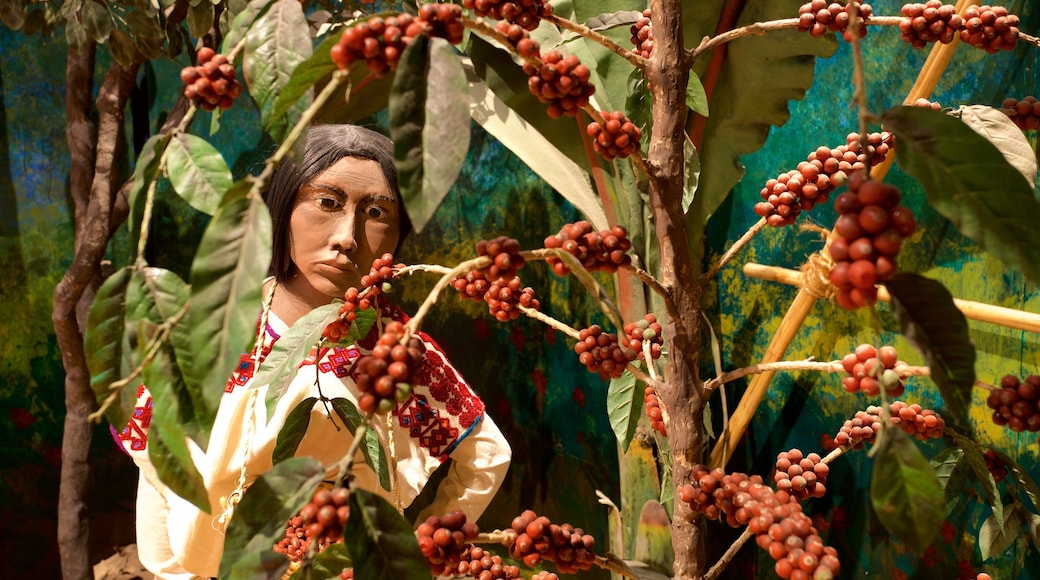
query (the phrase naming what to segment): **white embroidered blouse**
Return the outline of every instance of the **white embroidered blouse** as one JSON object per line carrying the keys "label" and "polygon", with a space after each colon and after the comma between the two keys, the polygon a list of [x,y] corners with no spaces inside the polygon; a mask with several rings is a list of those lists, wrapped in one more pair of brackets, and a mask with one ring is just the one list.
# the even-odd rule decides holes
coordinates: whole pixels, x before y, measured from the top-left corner
{"label": "white embroidered blouse", "polygon": [[[162,484],[148,458],[147,438],[153,400],[145,387],[141,385],[134,414],[117,438],[141,469],[137,506],[138,552],[144,566],[161,578],[182,579],[216,577],[222,553],[225,524],[220,521],[222,503],[237,489],[244,464],[246,486],[272,467],[272,455],[278,434],[289,413],[304,399],[318,396],[316,376],[320,382],[322,395],[330,399],[342,396],[356,403],[358,392],[353,379],[359,357],[368,353],[378,337],[374,331],[355,346],[324,349],[318,358],[316,370],[313,360],[305,361],[269,416],[265,400],[267,385],[253,389],[254,355],[245,353],[225,389],[206,450],[188,440],[194,462],[205,482],[212,514],[203,512]],[[474,522],[488,505],[501,484],[511,458],[510,446],[486,412],[483,402],[448,361],[443,351],[425,333],[418,333],[426,346],[421,383],[413,386],[413,395],[394,410],[391,421],[393,436],[389,438],[387,421],[371,421],[389,458],[392,442],[397,471],[391,474],[393,492],[385,490],[359,450],[352,466],[358,485],[403,508],[411,504],[440,464],[451,457],[453,461],[430,506],[420,514],[419,521],[460,508]],[[326,478],[335,478],[335,466],[352,442],[353,432],[329,420],[324,405],[313,406],[309,427],[295,455],[314,457],[330,468]],[[265,330],[267,335],[260,362],[287,326],[271,312]],[[406,322],[407,317],[393,306],[384,306],[381,315]]]}

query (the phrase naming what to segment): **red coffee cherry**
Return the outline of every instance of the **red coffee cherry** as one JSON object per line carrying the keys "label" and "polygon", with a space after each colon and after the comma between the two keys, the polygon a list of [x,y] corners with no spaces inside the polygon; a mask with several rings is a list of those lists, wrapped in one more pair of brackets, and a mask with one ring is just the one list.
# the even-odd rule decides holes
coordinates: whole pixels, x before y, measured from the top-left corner
{"label": "red coffee cherry", "polygon": [[651,10],[648,8],[643,10],[642,15],[630,28],[631,36],[631,41],[635,47],[631,52],[644,58],[649,58],[654,47],[654,38],[651,27]]}
{"label": "red coffee cherry", "polygon": [[[561,249],[575,256],[586,270],[613,273],[621,266],[631,264],[631,258],[627,253],[631,248],[631,243],[627,236],[627,230],[618,224],[609,230],[595,232],[590,222],[583,220],[575,223],[564,225],[559,233],[545,239],[544,244],[547,249]],[[545,260],[552,268],[554,273],[560,276],[566,276],[570,271],[560,258],[550,257]]]}
{"label": "red coffee cherry", "polygon": [[549,17],[552,13],[552,6],[545,0],[463,0],[462,6],[473,11],[477,16],[488,17],[497,20],[504,20],[510,23],[518,25],[529,31],[537,28],[541,19]]}
{"label": "red coffee cherry", "polygon": [[639,142],[641,138],[641,130],[637,127],[621,111],[611,113],[603,113],[604,122],[593,121],[587,127],[587,134],[592,138],[594,150],[608,160],[616,158],[626,158],[639,150]]}
{"label": "red coffee cherry", "polygon": [[358,398],[358,408],[363,413],[386,413],[395,408],[396,404],[405,400],[411,395],[412,386],[418,379],[418,373],[425,351],[425,345],[417,336],[411,335],[405,344],[401,342],[405,334],[404,325],[397,320],[387,323],[382,334],[370,354],[362,356],[358,361],[355,382],[361,394]]}
{"label": "red coffee cherry", "polygon": [[395,69],[403,52],[416,36],[429,32],[431,24],[415,18],[407,13],[385,18],[374,16],[365,21],[357,23],[343,31],[340,41],[332,47],[330,56],[339,69],[346,69],[354,62],[363,60],[374,76],[382,76]]}
{"label": "red coffee cherry", "polygon": [[925,3],[909,3],[902,6],[901,11],[903,18],[899,25],[902,40],[909,43],[915,48],[924,48],[928,43],[937,42],[948,44],[957,36],[963,24],[963,19],[957,14],[955,5],[949,4],[944,4],[939,0],[929,0]]}
{"label": "red coffee cherry", "polygon": [[[830,31],[842,33],[846,41],[852,41],[848,28],[850,16],[847,5],[836,2],[827,3],[826,0],[814,0],[802,5],[799,9],[798,31],[809,32],[812,36],[819,37]],[[872,9],[870,5],[852,1],[847,4],[857,6],[860,18],[867,19],[872,15]],[[861,23],[858,34],[862,39],[866,34],[866,27]]]}
{"label": "red coffee cherry", "polygon": [[225,110],[230,108],[234,100],[242,93],[242,85],[237,81],[235,68],[225,55],[216,53],[211,47],[201,47],[196,54],[198,65],[186,67],[181,71],[184,95],[197,106],[210,112],[219,107]]}
{"label": "red coffee cherry", "polygon": [[985,50],[989,53],[995,53],[1001,50],[1012,50],[1018,41],[1020,20],[1017,15],[1009,14],[1007,8],[1002,6],[972,5],[966,8],[962,16],[963,22],[959,32],[961,41],[969,44],[976,48]]}
{"label": "red coffee cherry", "polygon": [[547,113],[551,118],[558,118],[564,115],[577,116],[580,110],[589,103],[589,98],[595,91],[595,86],[588,81],[592,71],[575,56],[571,55],[565,56],[557,50],[550,50],[536,59],[537,63],[525,62],[522,69],[528,76],[528,87],[530,92],[542,102],[548,104]]}

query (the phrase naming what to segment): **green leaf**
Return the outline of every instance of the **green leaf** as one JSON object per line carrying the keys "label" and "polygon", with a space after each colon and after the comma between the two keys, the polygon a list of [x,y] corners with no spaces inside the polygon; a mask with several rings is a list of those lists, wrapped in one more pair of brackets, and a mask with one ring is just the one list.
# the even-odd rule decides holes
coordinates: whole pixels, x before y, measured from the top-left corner
{"label": "green leaf", "polygon": [[154,467],[160,480],[175,493],[207,513],[211,513],[204,481],[193,463],[186,444],[186,435],[181,427],[174,422],[159,424],[153,421],[149,429],[148,452],[149,460]]}
{"label": "green leaf", "polygon": [[998,450],[994,450],[998,457],[1007,465],[1009,470],[1014,476],[1016,481],[1033,506],[1033,510],[1040,510],[1040,488],[1026,470],[1020,465],[1004,453]]}
{"label": "green leaf", "polygon": [[994,557],[999,557],[1016,542],[1021,535],[1022,529],[1025,523],[1022,519],[1022,515],[1018,506],[1013,504],[1010,509],[1006,511],[1003,523],[994,514],[985,520],[979,532],[979,548],[983,561],[989,560]]}
{"label": "green leaf", "polygon": [[85,48],[90,38],[86,31],[85,27],[75,18],[71,18],[66,21],[65,30],[66,43],[70,48],[78,52],[82,52]]}
{"label": "green leaf", "polygon": [[147,191],[150,183],[159,178],[159,162],[163,152],[169,142],[169,136],[163,135],[154,135],[146,141],[136,162],[132,186],[128,196],[130,209],[129,224],[131,243],[136,253],[141,230]]}
{"label": "green leaf", "polygon": [[[131,276],[131,268],[125,267],[111,275],[98,290],[90,309],[84,339],[84,349],[87,355],[87,363],[91,376],[91,385],[100,406],[109,395],[108,386],[121,378],[122,345],[124,326],[126,290]],[[124,388],[124,392],[120,398],[123,404],[116,403],[105,413],[110,423],[119,428],[126,424],[135,396],[136,386]]]}
{"label": "green leaf", "polygon": [[635,433],[641,415],[643,398],[642,394],[636,387],[636,379],[632,373],[626,372],[621,376],[610,381],[607,397],[607,409],[612,429],[620,444],[623,452],[627,452],[628,448]]}
{"label": "green leaf", "polygon": [[1040,202],[1036,199],[1033,187],[1018,170],[1014,169],[995,146],[963,123],[937,111],[918,107],[894,107],[882,115],[883,124],[895,134],[898,144],[896,151],[900,166],[923,185],[930,204],[962,233],[972,239],[981,247],[1024,275],[1035,284],[1040,284],[1040,245],[1030,242],[1035,235],[1035,224],[1040,222]]}
{"label": "green leaf", "polygon": [[200,2],[194,5],[189,5],[187,20],[188,25],[191,35],[197,38],[201,38],[207,34],[213,26],[214,20],[214,6],[209,2]]}
{"label": "green leaf", "polygon": [[109,51],[115,60],[121,65],[125,67],[131,66],[137,57],[137,48],[133,40],[130,36],[118,29],[112,29],[108,38],[108,45]]}
{"label": "green leaf", "polygon": [[694,201],[698,188],[701,168],[700,159],[695,148],[690,140],[684,136],[684,160],[685,174],[683,188],[682,207],[684,214],[688,212],[690,206]]}
{"label": "green leaf", "polygon": [[941,452],[929,462],[935,472],[937,481],[943,490],[946,501],[946,507],[944,513],[944,519],[948,516],[959,501],[966,482],[963,466],[963,450],[958,448],[948,448]]}
{"label": "green leaf", "polygon": [[356,576],[368,580],[396,580],[406,578],[423,578],[430,574],[429,565],[419,548],[412,526],[384,499],[362,489],[353,489],[350,495],[350,517],[347,521],[344,536],[350,538],[348,545]]}
{"label": "green leaf", "polygon": [[310,424],[311,412],[318,399],[314,397],[309,397],[300,402],[288,415],[278,434],[272,460],[275,465],[294,456]]}
{"label": "green leaf", "polygon": [[225,192],[231,187],[233,180],[231,172],[219,151],[204,139],[188,133],[180,133],[170,143],[167,155],[167,172],[174,190],[194,208],[211,216],[216,210]]}
{"label": "green leaf", "polygon": [[13,30],[17,30],[21,29],[26,17],[26,8],[27,2],[24,0],[0,0],[0,21]]}
{"label": "green leaf", "polygon": [[706,92],[699,76],[691,73],[689,77],[686,95],[686,104],[692,111],[705,117],[709,117],[709,107]]}
{"label": "green leaf", "polygon": [[955,304],[949,291],[939,282],[916,274],[900,273],[887,282],[886,286],[892,298],[891,304],[904,336],[927,359],[931,372],[931,377],[938,387],[946,405],[958,425],[970,430],[967,413],[975,380],[975,349],[971,341],[967,320]]}
{"label": "green leaf", "polygon": [[238,44],[257,20],[266,13],[277,0],[252,0],[239,10],[235,10],[237,0],[229,3],[228,9],[234,16],[231,26],[224,37],[221,53],[228,54]]}
{"label": "green leaf", "polygon": [[251,94],[260,110],[263,127],[276,141],[281,142],[287,133],[297,122],[311,102],[310,98],[301,98],[285,113],[276,117],[272,115],[279,94],[291,77],[294,69],[312,55],[313,48],[305,16],[301,4],[294,0],[278,0],[247,31],[243,67],[244,75]]}
{"label": "green leaf", "polygon": [[273,545],[284,536],[287,521],[307,503],[324,477],[325,471],[318,461],[309,457],[296,457],[279,463],[252,483],[236,508],[227,530],[224,550],[219,569],[219,577],[223,579],[239,578],[250,579],[287,567],[288,562],[284,555],[273,552]]}
{"label": "green leaf", "polygon": [[165,38],[164,31],[155,15],[150,15],[142,10],[131,10],[127,15],[127,23],[128,27],[138,39],[145,39],[162,42]]}
{"label": "green leaf", "polygon": [[288,81],[279,93],[272,111],[272,117],[277,118],[283,115],[292,106],[311,90],[318,81],[331,75],[337,68],[330,55],[332,47],[339,43],[340,34],[333,34],[324,40],[314,51],[312,55],[296,67]]}
{"label": "green leaf", "polygon": [[243,198],[235,197],[219,208],[203,233],[191,270],[191,308],[189,312],[191,342],[195,356],[191,370],[186,376],[191,387],[200,388],[213,408],[217,408],[225,384],[242,353],[248,351],[255,341],[256,323],[260,307],[262,281],[267,273],[271,255],[271,219],[267,208],[258,196],[250,195]]}
{"label": "green leaf", "polygon": [[81,13],[82,23],[87,33],[95,42],[104,43],[108,40],[113,28],[112,18],[107,7],[99,2],[92,0],[85,0],[82,4],[82,11]]}
{"label": "green leaf", "polygon": [[459,175],[469,147],[470,123],[466,76],[457,56],[448,41],[437,38],[428,41],[425,35],[416,38],[401,56],[390,97],[390,135],[395,145],[395,160],[398,170],[401,190],[408,215],[415,230],[421,232]]}
{"label": "green leaf", "polygon": [[329,304],[313,310],[298,320],[276,341],[255,374],[251,388],[257,388],[269,385],[268,395],[276,400],[281,396],[298,371],[300,364],[304,361],[311,349],[317,345],[326,326],[338,316],[338,304]]}
{"label": "green leaf", "polygon": [[594,31],[602,31],[622,26],[629,27],[642,17],[642,12],[638,10],[621,10],[614,12],[605,12],[592,17],[585,21],[583,25]]}
{"label": "green leaf", "polygon": [[352,562],[348,550],[347,544],[343,542],[337,542],[330,545],[314,557],[313,561],[305,560],[301,568],[291,576],[289,580],[324,580],[337,578],[343,570],[352,566]]}
{"label": "green leaf", "polygon": [[[789,101],[802,99],[812,84],[816,57],[829,57],[836,50],[837,41],[829,35],[818,39],[794,30],[783,30],[738,39],[726,45],[726,55],[713,88],[709,104],[711,115],[705,122],[698,148],[703,170],[696,200],[688,216],[690,236],[700,236],[709,218],[745,173],[740,156],[756,151],[764,144],[771,127],[784,125],[790,117]],[[733,28],[753,23],[793,17],[804,0],[747,0]],[[684,30],[687,46],[696,46],[704,36],[715,35],[716,19],[707,16],[721,13],[723,2],[701,2],[696,10],[684,10]],[[704,75],[703,71],[696,68],[691,74]],[[698,59],[706,66],[711,58]],[[698,21],[696,26],[691,25],[690,19]]]}
{"label": "green leaf", "polygon": [[984,105],[961,105],[955,113],[964,123],[995,146],[1009,163],[1019,171],[1030,185],[1037,179],[1037,161],[1032,146],[1022,130],[1003,111]]}
{"label": "green leaf", "polygon": [[470,84],[470,100],[474,105],[470,112],[472,118],[485,130],[516,155],[530,168],[578,209],[598,230],[610,228],[599,194],[593,189],[587,171],[569,158],[533,124],[526,121],[518,112],[513,110],[472,73]]}
{"label": "green leaf", "polygon": [[[361,447],[366,463],[378,476],[381,487],[390,491],[390,473],[387,459],[377,433],[371,428],[366,430],[364,443]],[[354,404],[346,398],[335,398],[331,400],[333,408],[349,430],[355,433],[364,420]]]}
{"label": "green leaf", "polygon": [[971,471],[981,487],[986,500],[999,524],[1003,522],[1004,505],[995,481],[987,466],[984,456],[977,442],[952,430],[948,430],[949,434],[964,452],[963,461]]}
{"label": "green leaf", "polygon": [[1026,524],[1029,534],[1030,539],[1035,549],[1040,550],[1040,516],[1028,512],[1024,515],[1028,516]]}
{"label": "green leaf", "polygon": [[906,544],[913,551],[919,553],[926,549],[938,532],[943,518],[945,503],[943,492],[929,463],[911,439],[899,429],[886,429],[878,445],[870,488],[870,500],[880,522],[894,535]]}

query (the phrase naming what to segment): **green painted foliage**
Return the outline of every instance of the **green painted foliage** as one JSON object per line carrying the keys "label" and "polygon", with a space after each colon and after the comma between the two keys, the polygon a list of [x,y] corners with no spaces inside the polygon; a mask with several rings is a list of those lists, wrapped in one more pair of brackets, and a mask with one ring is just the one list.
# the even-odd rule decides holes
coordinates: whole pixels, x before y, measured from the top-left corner
{"label": "green painted foliage", "polygon": [[231,172],[219,151],[204,139],[187,133],[179,133],[169,144],[166,161],[169,178],[174,189],[189,205],[210,216],[215,212],[224,194],[231,186],[233,182]]}
{"label": "green painted foliage", "polygon": [[[91,374],[91,384],[99,405],[103,405],[110,393],[108,386],[122,377],[123,337],[124,327],[126,291],[131,275],[131,268],[123,268],[108,278],[97,292],[89,314],[84,339],[84,349],[87,355],[87,364]],[[129,414],[125,407],[132,407],[134,389],[126,387],[119,400],[108,409],[106,416],[112,425],[125,425]]]}
{"label": "green painted foliage", "polygon": [[277,141],[281,141],[310,104],[311,100],[306,94],[283,114],[274,117],[273,112],[280,92],[290,79],[295,68],[312,55],[313,49],[301,3],[291,0],[277,0],[247,31],[243,69],[249,90],[260,110],[263,128]]}

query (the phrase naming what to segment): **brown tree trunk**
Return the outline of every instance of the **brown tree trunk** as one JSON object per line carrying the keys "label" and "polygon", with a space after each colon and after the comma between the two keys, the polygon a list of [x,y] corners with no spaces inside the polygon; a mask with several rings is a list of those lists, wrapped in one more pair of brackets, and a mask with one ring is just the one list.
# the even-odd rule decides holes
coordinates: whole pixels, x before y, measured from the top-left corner
{"label": "brown tree trunk", "polygon": [[[670,295],[670,313],[663,332],[671,353],[666,370],[666,384],[660,395],[669,412],[668,438],[672,454],[672,483],[677,499],[679,487],[690,479],[693,466],[701,462],[703,451],[703,397],[697,367],[700,344],[700,306],[701,292],[696,265],[692,262],[685,217],[681,205],[685,167],[684,151],[685,97],[690,65],[684,51],[680,0],[651,0],[655,46],[648,78],[653,88],[654,98],[652,109],[653,131],[646,158],[650,168],[650,203],[660,250],[660,281]],[[704,548],[698,520],[685,502],[675,501],[672,525],[675,578],[684,580],[700,577],[704,568]]]}
{"label": "brown tree trunk", "polygon": [[58,538],[63,578],[68,579],[87,579],[93,577],[89,554],[89,523],[86,497],[90,476],[89,453],[93,428],[87,417],[98,407],[90,383],[83,342],[83,330],[80,319],[99,281],[99,265],[109,240],[110,215],[119,178],[115,170],[116,154],[122,147],[125,106],[140,63],[127,67],[116,64],[108,71],[97,100],[99,124],[95,150],[92,127],[86,119],[94,65],[94,52],[92,44],[82,53],[69,51],[67,70],[67,108],[69,112],[67,137],[72,157],[71,184],[76,223],[75,251],[72,263],[54,291],[52,319],[66,375],[65,384],[66,414],[64,424],[58,516]]}

